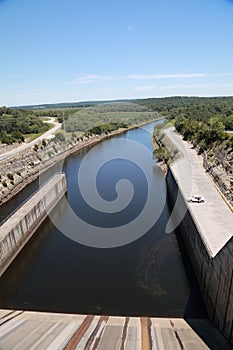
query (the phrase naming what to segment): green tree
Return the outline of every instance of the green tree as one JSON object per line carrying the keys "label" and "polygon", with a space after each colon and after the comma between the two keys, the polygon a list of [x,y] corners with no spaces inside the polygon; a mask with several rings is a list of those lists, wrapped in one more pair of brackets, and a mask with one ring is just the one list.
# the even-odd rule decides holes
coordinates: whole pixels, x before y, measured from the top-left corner
{"label": "green tree", "polygon": [[206,140],[207,144],[210,144],[216,141],[223,141],[226,137],[225,128],[223,123],[216,117],[212,118],[210,118],[208,125],[208,130],[206,134]]}
{"label": "green tree", "polygon": [[228,116],[223,120],[224,126],[225,124],[225,129],[228,130],[233,130],[233,114]]}
{"label": "green tree", "polygon": [[11,135],[12,135],[12,138],[18,142],[24,142],[24,137],[21,132],[20,132],[16,130],[14,131],[13,131]]}
{"label": "green tree", "polygon": [[63,133],[61,132],[57,132],[59,133],[56,133],[54,138],[55,142],[64,142],[65,141],[65,137]]}

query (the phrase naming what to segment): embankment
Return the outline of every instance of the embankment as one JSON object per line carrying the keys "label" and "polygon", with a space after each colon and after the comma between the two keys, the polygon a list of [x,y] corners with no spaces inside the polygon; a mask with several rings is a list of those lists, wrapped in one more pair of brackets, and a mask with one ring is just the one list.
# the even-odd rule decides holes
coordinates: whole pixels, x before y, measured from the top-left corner
{"label": "embankment", "polygon": [[66,191],[66,180],[64,174],[57,174],[37,192],[23,205],[0,226],[0,276],[2,275],[11,263],[28,241],[50,212],[60,200]]}
{"label": "embankment", "polygon": [[[210,244],[208,236],[208,232],[203,232],[201,223],[199,223],[198,217],[187,202],[182,194],[182,183],[170,167],[166,176],[168,193],[172,203],[175,204],[178,193],[180,198],[178,207],[177,204],[174,209],[177,220],[181,220],[179,227],[179,233],[182,237],[193,266],[206,306],[210,319],[217,328],[233,343],[233,238],[226,239],[223,243],[221,239],[221,229],[218,229],[217,236],[215,242],[215,248],[214,252],[210,248]],[[221,217],[216,217],[216,222],[222,219],[222,225],[227,218],[223,216]],[[202,210],[205,214],[205,205],[203,205]],[[193,203],[193,206],[201,206],[201,205]],[[184,210],[186,213],[183,218]],[[206,211],[207,216],[209,211]]]}

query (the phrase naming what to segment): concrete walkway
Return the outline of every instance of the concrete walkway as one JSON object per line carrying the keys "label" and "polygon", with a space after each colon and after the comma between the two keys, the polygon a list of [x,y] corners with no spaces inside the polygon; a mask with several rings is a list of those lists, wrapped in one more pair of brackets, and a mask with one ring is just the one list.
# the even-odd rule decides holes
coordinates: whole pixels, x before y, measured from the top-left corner
{"label": "concrete walkway", "polygon": [[[31,349],[51,350],[64,349],[69,350],[73,349],[120,350],[147,350],[151,349],[160,350],[204,350],[208,349],[217,350],[232,350],[231,346],[207,320],[193,320],[194,327],[198,332],[194,331],[186,321],[182,319],[172,319],[128,317],[97,316],[87,315],[77,315],[33,312],[29,312],[9,310],[0,310],[0,350],[22,350]],[[199,335],[198,328],[209,340],[203,341]]]}
{"label": "concrete walkway", "polygon": [[220,251],[233,235],[233,214],[230,208],[223,199],[219,191],[208,174],[205,170],[202,164],[202,157],[198,156],[196,152],[188,142],[182,140],[182,137],[177,133],[176,133],[174,128],[170,128],[164,131],[166,135],[179,150],[182,156],[172,163],[171,169],[183,196],[186,199],[195,194],[199,194],[205,198],[205,203],[187,203],[191,214],[200,231],[202,239],[210,256],[213,257]]}

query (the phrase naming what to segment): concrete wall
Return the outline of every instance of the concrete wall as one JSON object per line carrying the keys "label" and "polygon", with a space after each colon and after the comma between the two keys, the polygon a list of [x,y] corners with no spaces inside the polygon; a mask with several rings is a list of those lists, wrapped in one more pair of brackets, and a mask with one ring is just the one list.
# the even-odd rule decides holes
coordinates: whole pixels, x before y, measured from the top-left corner
{"label": "concrete wall", "polygon": [[2,275],[27,242],[61,198],[66,191],[66,181],[64,173],[56,175],[37,192],[4,223],[0,227],[0,276]]}
{"label": "concrete wall", "polygon": [[[206,306],[210,319],[225,336],[233,343],[233,238],[230,239],[224,247],[220,250],[216,256],[212,257],[209,254],[198,230],[198,226],[187,207],[186,201],[182,199],[181,207],[182,206],[187,208],[186,214],[179,227],[182,237],[189,255],[199,284]],[[167,177],[167,184],[168,194],[173,204],[175,203],[178,191],[178,186],[171,169],[168,170]],[[176,215],[179,217],[183,212],[180,206],[176,211]]]}

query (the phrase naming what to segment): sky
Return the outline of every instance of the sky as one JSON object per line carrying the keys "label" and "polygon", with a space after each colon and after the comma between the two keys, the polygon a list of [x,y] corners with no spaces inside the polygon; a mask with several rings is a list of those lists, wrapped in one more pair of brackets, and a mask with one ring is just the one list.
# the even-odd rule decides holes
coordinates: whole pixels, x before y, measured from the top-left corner
{"label": "sky", "polygon": [[8,106],[79,101],[123,99],[171,96],[233,96],[233,0],[82,0],[0,0],[0,106]]}

